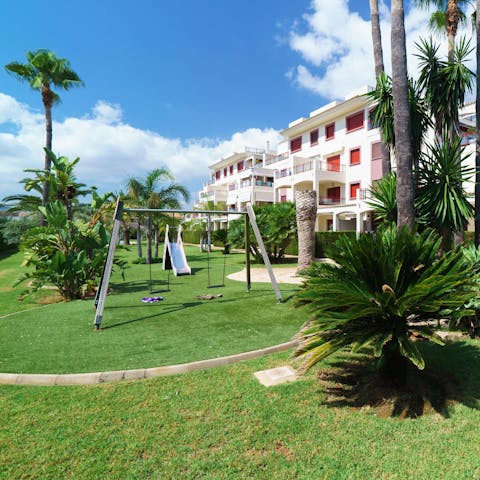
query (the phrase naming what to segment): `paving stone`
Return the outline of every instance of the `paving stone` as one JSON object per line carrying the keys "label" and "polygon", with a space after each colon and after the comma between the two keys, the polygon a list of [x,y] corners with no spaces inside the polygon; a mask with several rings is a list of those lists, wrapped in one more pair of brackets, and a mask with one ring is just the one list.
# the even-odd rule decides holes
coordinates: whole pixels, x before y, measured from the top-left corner
{"label": "paving stone", "polygon": [[256,372],[254,374],[261,384],[267,387],[277,385],[288,382],[295,381],[297,378],[297,374],[295,370],[289,366],[284,366],[275,368]]}

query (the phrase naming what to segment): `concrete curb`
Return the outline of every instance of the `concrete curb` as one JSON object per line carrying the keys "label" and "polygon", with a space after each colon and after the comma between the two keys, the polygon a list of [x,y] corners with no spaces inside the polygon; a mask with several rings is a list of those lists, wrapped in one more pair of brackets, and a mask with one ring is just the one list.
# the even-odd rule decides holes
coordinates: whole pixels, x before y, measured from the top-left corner
{"label": "concrete curb", "polygon": [[73,385],[87,385],[111,382],[168,376],[204,369],[227,365],[242,361],[256,358],[274,353],[288,350],[296,346],[298,342],[292,341],[261,349],[228,356],[181,364],[143,369],[71,374],[30,374],[0,373],[0,385],[25,385],[48,386]]}

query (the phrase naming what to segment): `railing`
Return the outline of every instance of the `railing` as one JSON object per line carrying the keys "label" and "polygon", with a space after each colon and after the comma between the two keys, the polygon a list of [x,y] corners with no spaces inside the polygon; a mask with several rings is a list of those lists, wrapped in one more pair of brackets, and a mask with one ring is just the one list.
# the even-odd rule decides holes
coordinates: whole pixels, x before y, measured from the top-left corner
{"label": "railing", "polygon": [[297,164],[294,168],[294,173],[297,174],[302,173],[307,171],[311,171],[313,168],[313,162],[311,161],[298,165]]}
{"label": "railing", "polygon": [[361,200],[364,200],[372,198],[371,191],[370,189],[360,189],[358,192],[357,198]]}
{"label": "railing", "polygon": [[332,164],[327,162],[323,160],[317,162],[317,169],[321,171],[335,172],[339,172],[341,173],[345,172],[345,165],[343,164]]}
{"label": "railing", "polygon": [[271,158],[266,159],[265,164],[265,165],[269,165],[286,159],[289,157],[289,153],[287,152],[285,152],[285,153],[271,157]]}
{"label": "railing", "polygon": [[343,197],[319,197],[319,205],[338,205],[345,204],[347,200]]}
{"label": "railing", "polygon": [[258,154],[263,154],[265,153],[265,149],[253,147],[245,147],[245,153]]}
{"label": "railing", "polygon": [[260,180],[256,180],[255,183],[256,186],[271,187],[273,187],[273,182],[267,181],[267,182]]}
{"label": "railing", "polygon": [[276,171],[275,174],[275,178],[277,179],[286,177],[292,175],[292,173],[290,169],[286,169],[284,170]]}

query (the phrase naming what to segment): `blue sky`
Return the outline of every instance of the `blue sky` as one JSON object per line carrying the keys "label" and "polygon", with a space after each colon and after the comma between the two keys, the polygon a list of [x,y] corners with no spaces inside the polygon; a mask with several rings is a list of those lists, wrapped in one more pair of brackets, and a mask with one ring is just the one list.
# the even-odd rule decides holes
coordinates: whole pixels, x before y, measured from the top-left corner
{"label": "blue sky", "polygon": [[[207,165],[244,145],[261,146],[268,140],[274,145],[278,140],[277,131],[286,127],[289,122],[373,80],[368,4],[367,0],[177,0],[85,0],[78,2],[51,0],[47,3],[25,0],[4,0],[0,22],[0,65],[15,60],[23,61],[27,50],[47,48],[68,59],[85,83],[85,87],[60,94],[64,102],[54,109],[54,152],[72,157],[80,156],[79,180],[98,185],[101,190],[121,190],[128,175],[141,175],[159,165],[170,167],[178,180],[186,184],[194,194],[208,177]],[[14,181],[23,177],[22,168],[41,167],[41,148],[44,141],[41,96],[0,70],[0,178],[0,197],[22,190]],[[407,28],[412,39],[424,30],[426,13],[408,8]],[[383,28],[388,35],[388,8],[382,3]],[[389,57],[389,49],[386,45],[386,63]]]}

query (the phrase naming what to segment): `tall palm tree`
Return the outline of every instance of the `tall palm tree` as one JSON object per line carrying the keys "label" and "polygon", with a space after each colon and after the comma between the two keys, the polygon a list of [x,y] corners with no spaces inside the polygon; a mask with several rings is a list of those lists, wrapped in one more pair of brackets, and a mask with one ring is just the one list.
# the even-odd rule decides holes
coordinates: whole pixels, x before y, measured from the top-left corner
{"label": "tall palm tree", "polygon": [[[52,108],[54,104],[60,102],[60,98],[58,94],[53,91],[52,87],[59,89],[68,90],[73,87],[81,86],[83,83],[77,74],[71,67],[67,59],[57,57],[54,52],[44,49],[26,52],[27,63],[23,64],[15,61],[4,66],[7,72],[14,74],[20,81],[28,82],[31,88],[41,92],[45,113],[46,135],[45,148],[52,151]],[[42,205],[45,206],[49,199],[49,185],[47,181],[43,184],[42,197]],[[44,171],[49,172],[51,167],[51,159],[46,152],[45,157]]]}
{"label": "tall palm tree", "polygon": [[[379,77],[384,71],[383,52],[380,23],[378,7],[378,0],[370,0],[371,26],[375,68],[375,76],[378,80]],[[391,165],[390,152],[386,144],[382,141],[381,147],[382,159],[382,174],[387,175],[391,170]],[[382,127],[380,126],[381,137],[383,138]]]}
{"label": "tall palm tree", "polygon": [[441,33],[446,33],[448,41],[448,62],[453,61],[454,56],[455,42],[459,24],[467,22],[466,8],[473,3],[471,0],[415,0],[418,5],[426,8],[433,6],[438,9],[432,13],[429,23],[432,30]]}
{"label": "tall palm tree", "polygon": [[[476,148],[475,171],[476,169],[475,178],[475,233],[474,240],[477,247],[480,245],[480,123],[478,120],[478,113],[477,113],[476,132]],[[480,79],[480,16],[476,15],[476,37],[477,41],[476,56],[477,63],[476,70],[476,78]],[[476,112],[480,111],[480,82],[477,80],[476,91]],[[476,8],[477,12],[480,11],[480,0],[476,0]]]}
{"label": "tall palm tree", "polygon": [[395,152],[397,168],[397,203],[398,213],[397,224],[399,229],[405,225],[411,228],[414,226],[414,195],[412,170],[413,160],[410,110],[408,96],[408,82],[403,0],[391,0],[391,34],[392,56],[392,91],[395,116],[394,121],[395,145]]}
{"label": "tall palm tree", "polygon": [[[164,209],[176,209],[180,208],[180,202],[179,197],[186,201],[189,201],[189,193],[185,187],[179,184],[174,182],[174,178],[168,169],[164,168],[157,168],[148,173],[145,178],[131,177],[127,180],[128,193],[132,199],[147,208]],[[147,215],[147,233],[146,264],[152,263],[152,215]],[[160,185],[169,182],[163,187]]]}

